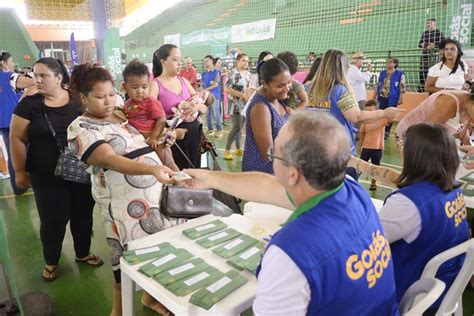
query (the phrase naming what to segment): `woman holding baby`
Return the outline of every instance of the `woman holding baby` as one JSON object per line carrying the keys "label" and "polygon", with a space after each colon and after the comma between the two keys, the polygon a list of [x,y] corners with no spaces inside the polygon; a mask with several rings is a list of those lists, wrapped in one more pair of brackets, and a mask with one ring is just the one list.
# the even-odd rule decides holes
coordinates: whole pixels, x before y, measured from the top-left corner
{"label": "woman holding baby", "polygon": [[[168,119],[173,118],[173,108],[179,108],[187,119],[180,123],[176,129],[177,137],[176,144],[180,147],[172,146],[173,156],[175,162],[179,169],[190,168],[199,168],[201,159],[199,149],[201,138],[201,133],[202,125],[199,119],[198,113],[207,113],[207,107],[203,102],[196,102],[193,98],[197,93],[188,81],[184,78],[178,76],[180,71],[181,50],[176,46],[171,44],[165,44],[156,50],[153,56],[153,74],[155,78],[152,82],[150,88],[150,95],[157,98],[162,104]],[[189,162],[180,150],[180,148],[190,160]]]}

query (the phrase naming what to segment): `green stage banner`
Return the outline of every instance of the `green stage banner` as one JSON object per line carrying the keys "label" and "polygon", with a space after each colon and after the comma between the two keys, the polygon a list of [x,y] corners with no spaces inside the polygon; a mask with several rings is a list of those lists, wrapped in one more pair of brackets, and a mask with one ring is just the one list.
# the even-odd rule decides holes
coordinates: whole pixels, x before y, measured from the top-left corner
{"label": "green stage banner", "polygon": [[106,31],[104,42],[104,65],[111,73],[116,80],[116,85],[121,79],[123,69],[122,60],[122,47],[118,28],[113,28]]}
{"label": "green stage banner", "polygon": [[472,0],[462,0],[458,1],[448,1],[448,19],[447,23],[450,29],[448,37],[458,40],[462,45],[467,47],[471,45],[471,37],[472,15],[472,9],[473,5]]}

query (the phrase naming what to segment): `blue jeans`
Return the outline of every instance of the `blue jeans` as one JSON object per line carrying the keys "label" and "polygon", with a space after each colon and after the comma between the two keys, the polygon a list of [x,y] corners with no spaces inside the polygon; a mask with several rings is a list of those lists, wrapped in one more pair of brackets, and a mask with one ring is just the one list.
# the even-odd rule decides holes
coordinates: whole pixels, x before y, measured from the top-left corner
{"label": "blue jeans", "polygon": [[20,195],[26,192],[28,190],[18,188],[16,185],[16,180],[15,173],[11,156],[9,138],[9,128],[3,128],[1,129],[1,134],[3,138],[6,147],[8,158],[8,168],[10,176],[10,181],[13,191],[15,195]]}
{"label": "blue jeans", "polygon": [[207,122],[208,130],[213,130],[213,116],[215,116],[216,126],[217,131],[222,131],[222,127],[221,108],[221,104],[220,99],[216,98],[214,104],[208,107],[207,118]]}

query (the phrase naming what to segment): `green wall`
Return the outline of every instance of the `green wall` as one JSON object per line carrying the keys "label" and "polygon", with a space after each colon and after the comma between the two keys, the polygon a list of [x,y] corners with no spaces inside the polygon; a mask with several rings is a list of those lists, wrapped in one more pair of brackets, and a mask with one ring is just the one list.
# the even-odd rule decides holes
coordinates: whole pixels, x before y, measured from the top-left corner
{"label": "green wall", "polygon": [[[18,17],[13,9],[8,9],[4,8],[0,10],[0,49],[11,53],[15,62],[17,63],[19,67],[30,66],[36,61],[39,55],[39,51],[19,18]],[[25,61],[23,56],[27,54],[31,57],[29,61]]]}

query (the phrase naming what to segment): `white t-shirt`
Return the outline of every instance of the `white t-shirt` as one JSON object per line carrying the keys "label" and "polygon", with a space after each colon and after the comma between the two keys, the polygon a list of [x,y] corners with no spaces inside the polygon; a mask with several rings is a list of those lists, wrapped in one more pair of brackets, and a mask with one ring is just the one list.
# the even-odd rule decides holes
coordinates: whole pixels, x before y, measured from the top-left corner
{"label": "white t-shirt", "polygon": [[359,68],[354,65],[350,65],[347,75],[347,78],[352,87],[357,98],[358,103],[360,101],[367,100],[367,94],[365,84],[368,83],[372,75],[369,71],[362,73]]}
{"label": "white t-shirt", "polygon": [[465,82],[465,76],[468,72],[468,65],[463,61],[460,62],[464,64],[464,72],[459,64],[458,68],[454,74],[450,74],[452,70],[445,65],[444,64],[441,68],[442,62],[437,63],[429,69],[428,76],[437,78],[435,85],[436,88],[445,89],[450,89],[461,90]]}

